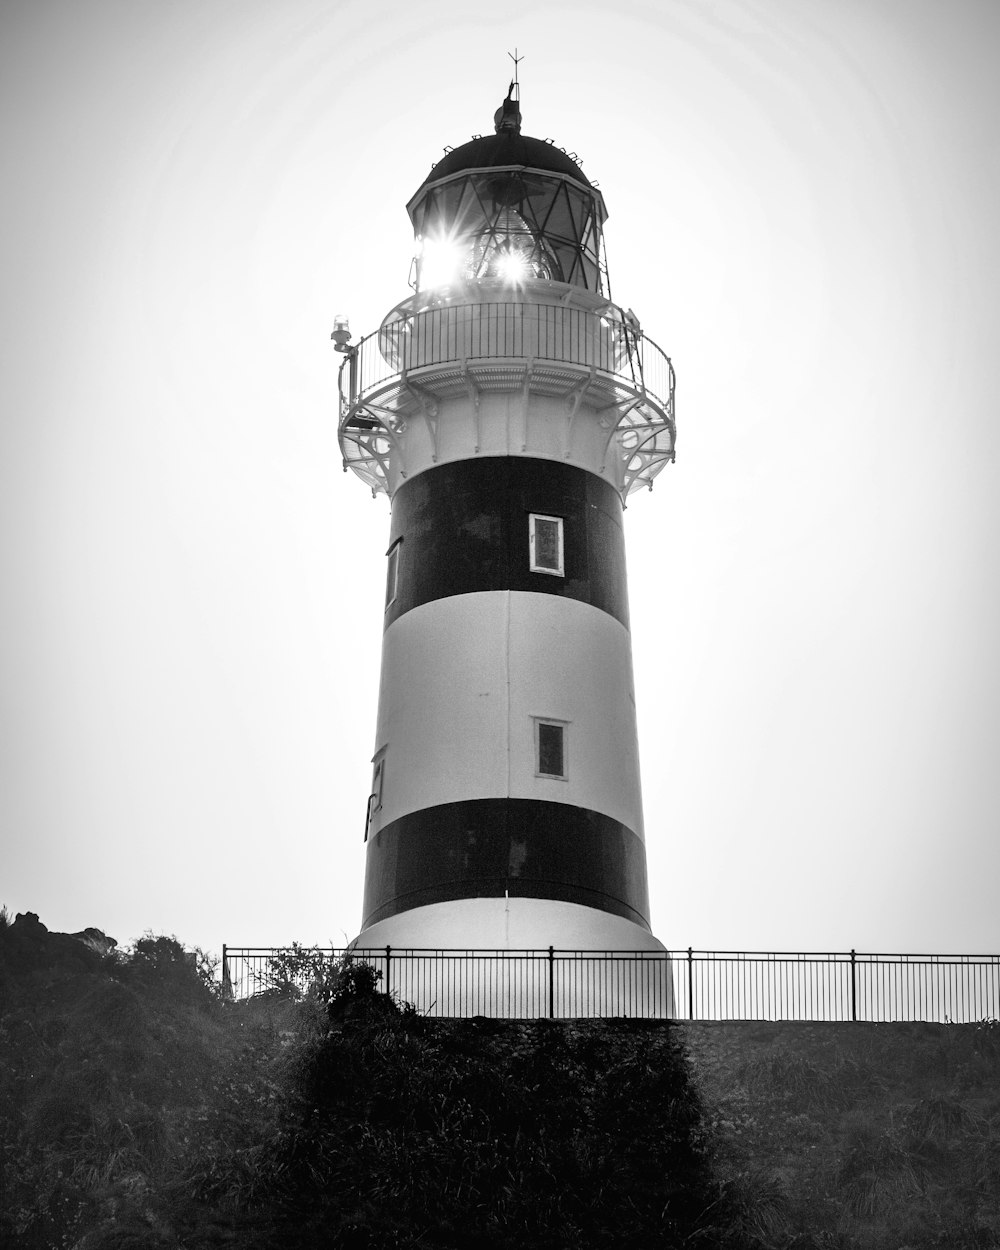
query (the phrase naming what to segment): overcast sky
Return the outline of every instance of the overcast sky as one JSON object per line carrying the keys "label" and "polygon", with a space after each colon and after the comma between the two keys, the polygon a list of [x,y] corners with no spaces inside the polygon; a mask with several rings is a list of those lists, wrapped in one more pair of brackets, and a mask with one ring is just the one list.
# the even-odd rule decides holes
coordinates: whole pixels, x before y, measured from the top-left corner
{"label": "overcast sky", "polygon": [[339,3],[311,0],[6,0],[0,11],[0,157],[3,186],[0,415],[0,625],[3,633],[0,738],[0,902],[66,931],[94,925],[127,942],[150,928],[205,947],[341,941],[358,933],[379,666],[388,504],[339,467],[332,318],[342,311],[364,335],[405,295],[413,239],[404,206],[446,146],[489,131],[519,48],[524,131],[575,151],[606,197],[612,294],[673,359],[678,375],[678,459],[625,514],[653,929],[670,948],[994,952],[1000,949],[1000,693],[998,327],[1000,184],[1000,6],[989,0],[624,0],[619,3]]}

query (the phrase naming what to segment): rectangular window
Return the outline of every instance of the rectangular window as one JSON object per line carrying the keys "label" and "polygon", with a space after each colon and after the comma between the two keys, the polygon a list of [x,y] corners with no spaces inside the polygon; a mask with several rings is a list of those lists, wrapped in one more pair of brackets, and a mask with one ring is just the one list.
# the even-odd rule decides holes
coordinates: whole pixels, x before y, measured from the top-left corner
{"label": "rectangular window", "polygon": [[385,607],[387,608],[396,600],[398,585],[398,570],[401,539],[398,539],[390,548],[387,553],[387,562]]}
{"label": "rectangular window", "polygon": [[565,723],[535,719],[535,745],[536,775],[546,777],[566,779],[566,760]]}
{"label": "rectangular window", "polygon": [[529,541],[530,571],[545,573],[557,576],[564,576],[563,518],[531,513],[529,517]]}

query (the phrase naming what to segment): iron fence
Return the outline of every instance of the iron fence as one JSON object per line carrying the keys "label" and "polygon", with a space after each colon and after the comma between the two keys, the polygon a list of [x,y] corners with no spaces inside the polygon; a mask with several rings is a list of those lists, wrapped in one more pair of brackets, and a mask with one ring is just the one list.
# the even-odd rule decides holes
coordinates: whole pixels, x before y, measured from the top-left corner
{"label": "iron fence", "polygon": [[[1000,955],[898,955],[851,952],[810,954],[683,951],[663,952],[617,952],[545,950],[481,951],[396,949],[388,947],[374,950],[319,948],[307,952],[313,961],[349,958],[372,965],[380,975],[380,988],[401,1002],[411,1002],[421,1013],[441,1017],[486,1016],[513,1018],[643,1017],[702,1020],[863,1021],[926,1021],[968,1023],[1000,1018]],[[302,948],[223,947],[223,988],[232,997],[243,998],[275,989],[302,960]],[[310,973],[297,974],[303,989]]]}

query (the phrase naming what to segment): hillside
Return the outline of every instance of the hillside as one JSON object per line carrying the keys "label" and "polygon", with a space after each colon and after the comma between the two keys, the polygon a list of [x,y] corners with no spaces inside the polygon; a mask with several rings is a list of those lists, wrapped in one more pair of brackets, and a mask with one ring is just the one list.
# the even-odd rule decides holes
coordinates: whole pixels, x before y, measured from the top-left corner
{"label": "hillside", "polygon": [[[1000,1245],[1000,1022],[975,1025],[831,1023],[694,1023],[679,1026],[706,1112],[718,1176],[739,1179],[757,1194],[757,1217],[778,1246],[786,1230],[809,1230],[817,1245],[902,1250],[929,1247],[994,1247]],[[766,1196],[772,1196],[773,1214],[766,1217]]]}
{"label": "hillside", "polygon": [[535,1022],[426,1020],[387,1001],[365,967],[319,968],[305,997],[292,992],[288,968],[276,967],[273,991],[248,1002],[224,1002],[207,963],[170,938],[146,937],[127,951],[105,954],[23,916],[0,927],[0,1126],[4,1148],[0,1178],[0,1244],[16,1250],[106,1250],[313,1247],[726,1247],[767,1250],[1000,1246],[1000,1030],[997,1026],[690,1024],[633,1021]]}

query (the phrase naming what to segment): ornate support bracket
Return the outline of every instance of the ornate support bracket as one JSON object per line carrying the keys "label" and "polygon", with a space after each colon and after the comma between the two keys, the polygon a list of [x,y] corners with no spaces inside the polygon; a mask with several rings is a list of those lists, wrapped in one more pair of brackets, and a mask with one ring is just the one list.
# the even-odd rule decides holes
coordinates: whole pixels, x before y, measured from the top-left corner
{"label": "ornate support bracket", "polygon": [[475,418],[475,443],[474,450],[477,455],[480,451],[481,439],[480,412],[480,404],[481,392],[469,371],[467,359],[463,357],[460,362],[461,371],[468,392],[474,406]]}
{"label": "ornate support bracket", "polygon": [[[641,397],[637,396],[635,398],[617,403],[600,410],[599,419],[601,427],[610,430],[604,446],[601,469],[602,474],[606,468],[608,451],[615,435],[623,423],[633,411],[643,403]],[[604,416],[604,413],[617,413],[617,419],[613,420]]]}
{"label": "ornate support bracket", "polygon": [[[344,428],[341,432],[342,443],[348,443],[355,447],[359,454],[353,459],[344,458],[343,466],[345,473],[350,467],[369,485],[374,499],[381,481],[388,480],[391,443],[391,435],[386,434],[387,447],[384,452],[378,447],[376,440],[378,436],[369,431],[355,431]],[[378,471],[381,470],[381,479]]]}
{"label": "ornate support bracket", "polygon": [[[623,436],[623,449],[628,456],[623,482],[624,493],[627,495],[636,480],[642,478],[644,470],[665,460],[673,460],[673,428],[669,422],[658,422],[651,425],[641,433],[638,427],[631,427],[636,439],[634,446],[624,445],[624,439],[630,437],[628,433]],[[670,441],[670,450],[659,448],[656,444],[662,434],[668,434]],[[653,486],[653,476],[648,476],[645,480],[650,490]],[[630,468],[638,456],[640,463],[635,469]],[[650,450],[646,450],[651,443],[655,445]]]}
{"label": "ornate support bracket", "polygon": [[342,425],[340,435],[342,444],[349,444],[358,449],[359,455],[355,458],[343,458],[344,471],[352,467],[367,481],[375,496],[379,480],[373,466],[377,465],[382,469],[383,481],[388,479],[391,452],[395,451],[400,475],[406,477],[405,460],[402,443],[398,435],[405,431],[405,422],[399,420],[397,414],[380,405],[369,403],[355,413],[353,420]]}
{"label": "ornate support bracket", "polygon": [[533,356],[527,356],[525,366],[524,379],[522,389],[522,437],[521,452],[523,453],[527,450],[532,376],[533,372],[534,360]]}
{"label": "ornate support bracket", "polygon": [[365,403],[362,411],[371,415],[370,419],[374,421],[390,435],[396,435],[404,433],[406,429],[406,422],[397,411],[384,405],[369,401]]}
{"label": "ornate support bracket", "polygon": [[410,379],[405,369],[400,375],[400,384],[415,401],[419,404],[430,433],[432,449],[431,461],[437,463],[438,455],[438,430],[437,426],[438,408],[436,397],[429,390]]}
{"label": "ornate support bracket", "polygon": [[588,376],[582,379],[567,393],[566,398],[568,410],[568,417],[565,429],[564,458],[569,458],[571,453],[572,437],[572,429],[584,395],[596,377],[596,367],[591,365]]}

